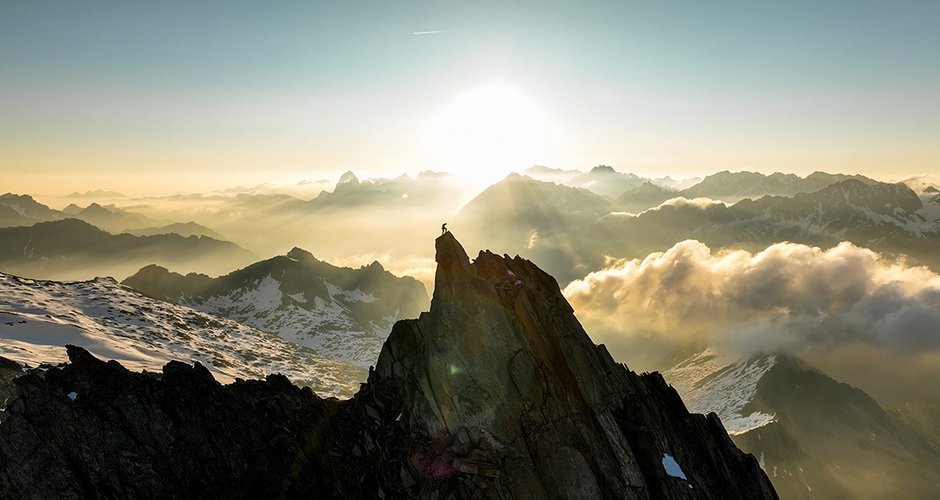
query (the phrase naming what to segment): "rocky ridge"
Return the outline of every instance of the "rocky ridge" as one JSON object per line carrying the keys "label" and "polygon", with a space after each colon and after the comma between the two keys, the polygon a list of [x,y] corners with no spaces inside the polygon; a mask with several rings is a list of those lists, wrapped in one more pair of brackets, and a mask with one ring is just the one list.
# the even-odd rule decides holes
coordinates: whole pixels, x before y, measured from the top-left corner
{"label": "rocky ridge", "polygon": [[128,372],[115,362],[103,363],[77,348],[69,348],[71,363],[60,370],[33,371],[15,381],[18,397],[11,402],[0,428],[0,494],[25,498],[102,496],[106,497],[175,498],[198,496],[256,497],[443,498],[777,498],[772,486],[755,458],[736,449],[717,417],[689,414],[675,390],[657,373],[638,375],[613,360],[603,346],[595,346],[577,321],[554,279],[527,260],[481,252],[472,264],[460,244],[448,233],[436,240],[437,280],[429,313],[396,323],[366,384],[350,401],[322,400],[311,391],[298,389],[281,376],[220,386],[201,365],[167,364],[161,377]]}

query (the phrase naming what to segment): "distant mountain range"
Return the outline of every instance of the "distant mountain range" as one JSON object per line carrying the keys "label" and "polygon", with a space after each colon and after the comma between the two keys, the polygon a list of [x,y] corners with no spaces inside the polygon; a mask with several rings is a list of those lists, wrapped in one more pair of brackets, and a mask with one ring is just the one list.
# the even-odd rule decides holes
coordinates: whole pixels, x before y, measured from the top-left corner
{"label": "distant mountain range", "polygon": [[908,254],[917,263],[940,268],[940,255],[934,250],[940,238],[940,216],[930,200],[926,203],[905,185],[846,179],[812,193],[803,193],[792,196],[765,196],[754,200],[746,199],[731,205],[708,202],[681,202],[663,205],[635,216],[614,214],[599,221],[598,233],[605,235],[601,240],[610,244],[605,249],[608,254],[624,257],[637,257],[666,248],[683,239],[697,239],[714,248],[731,247],[762,249],[773,243],[786,241],[826,247],[845,241],[890,254]]}
{"label": "distant mountain range", "polygon": [[828,174],[823,172],[815,172],[803,178],[793,174],[774,173],[769,175],[752,172],[734,172],[723,171],[706,177],[700,182],[679,192],[678,196],[692,199],[700,197],[715,199],[727,202],[734,202],[747,198],[758,198],[771,195],[784,196],[792,196],[803,193],[812,193],[841,181],[852,179],[867,183],[877,182],[861,175]]}
{"label": "distant mountain range", "polygon": [[92,203],[83,208],[71,203],[62,211],[70,217],[82,220],[112,233],[118,233],[128,230],[156,226],[162,222],[144,215],[124,210],[114,206],[104,206],[97,203]]}
{"label": "distant mountain range", "polygon": [[[733,192],[739,193],[759,186],[780,186],[791,180],[790,190],[807,188],[833,181],[818,191],[787,196],[768,195],[752,200],[747,198],[732,204],[701,198],[688,199],[645,181],[612,202],[583,188],[577,188],[513,174],[479,194],[463,208],[452,226],[469,229],[469,241],[481,240],[514,253],[534,255],[564,283],[601,267],[606,257],[636,258],[667,249],[685,239],[698,239],[713,248],[763,249],[776,242],[787,241],[827,247],[846,241],[884,253],[911,256],[914,262],[940,269],[940,255],[934,250],[940,239],[940,197],[919,195],[906,186],[818,173],[803,179],[795,176],[762,176],[764,183],[751,176]],[[685,194],[708,194],[705,189]]]}
{"label": "distant mountain range", "polygon": [[290,342],[308,347],[327,357],[364,366],[374,364],[385,338],[396,320],[416,317],[427,308],[429,300],[424,285],[410,277],[395,277],[376,262],[358,269],[337,267],[318,260],[309,252],[295,248],[286,254],[262,261],[218,278],[197,274],[180,275],[158,266],[147,266],[122,283],[153,297],[190,306],[196,309],[232,319],[259,329],[276,333]]}
{"label": "distant mountain range", "polygon": [[324,191],[312,200],[300,202],[282,207],[288,209],[296,209],[298,205],[309,211],[328,211],[347,210],[376,205],[391,208],[433,204],[450,199],[459,187],[453,177],[449,174],[429,171],[422,172],[414,177],[403,175],[393,178],[382,178],[361,180],[350,170],[342,175],[332,191]]}
{"label": "distant mountain range", "polygon": [[6,227],[30,225],[40,222],[58,220],[66,217],[67,215],[51,208],[34,200],[31,196],[25,195],[18,195],[11,193],[0,195],[0,227]]}
{"label": "distant mountain range", "polygon": [[815,499],[937,498],[940,494],[940,438],[924,428],[936,430],[936,412],[922,405],[912,410],[910,404],[894,412],[887,411],[861,390],[836,381],[791,355],[781,353],[757,355],[741,359],[730,359],[704,349],[663,372],[666,380],[678,390],[690,411],[717,413],[739,447],[757,457],[782,499]]}
{"label": "distant mountain range", "polygon": [[308,385],[320,394],[350,397],[365,377],[365,370],[347,363],[319,356],[309,349],[283,340],[279,336],[261,331],[230,320],[150,298],[106,278],[82,282],[62,282],[31,280],[0,273],[0,356],[35,367],[41,363],[58,363],[66,360],[65,343],[80,346],[98,355],[118,360],[128,368],[158,372],[169,360],[199,361],[223,382],[230,382],[237,378],[262,378],[270,373],[282,373],[299,385]]}
{"label": "distant mountain range", "polygon": [[[125,232],[139,236],[176,233],[182,236],[206,236],[219,240],[226,239],[218,233],[209,228],[191,221],[183,223],[169,223],[111,205],[105,206],[94,202],[84,207],[72,203],[59,211],[38,202],[30,196],[8,193],[0,196],[0,228],[7,227],[29,226],[41,222],[57,221],[71,218],[81,220],[113,234]],[[99,194],[107,194],[108,192],[93,191],[79,196],[83,198],[89,198]]]}
{"label": "distant mountain range", "polygon": [[670,177],[650,178],[642,177],[632,173],[625,173],[617,171],[612,167],[605,165],[599,165],[586,172],[578,170],[565,170],[542,166],[535,166],[523,171],[524,175],[543,181],[553,182],[574,187],[585,188],[610,199],[615,199],[626,191],[648,182],[671,191],[683,190],[703,180],[699,178],[690,178],[677,180]]}
{"label": "distant mountain range", "polygon": [[198,236],[183,237],[177,234],[164,234],[149,236],[136,236],[128,234],[111,234],[76,218],[39,223],[26,227],[0,228],[0,271],[13,274],[38,278],[86,279],[99,275],[127,276],[142,266],[154,262],[188,270],[197,269],[212,273],[219,273],[252,261],[256,255],[232,243]]}
{"label": "distant mountain range", "polygon": [[8,193],[0,196],[0,227],[11,227],[31,225],[40,222],[47,222],[70,218],[79,219],[113,233],[118,233],[128,229],[136,229],[160,225],[161,221],[156,220],[141,214],[127,211],[114,206],[104,206],[93,202],[85,207],[81,207],[73,203],[61,210],[56,210],[36,201],[31,196]]}
{"label": "distant mountain range", "polygon": [[[650,184],[675,197],[695,198],[704,197],[731,203],[747,198],[757,198],[770,195],[792,196],[797,194],[815,192],[839,181],[853,179],[865,182],[876,182],[864,176],[815,172],[805,177],[800,177],[794,174],[775,173],[768,175],[748,171],[735,172],[723,171],[709,175],[702,179],[695,178],[682,181],[677,181],[669,177],[657,178],[645,178],[635,174],[618,172],[610,166],[600,165],[587,172],[553,169],[545,167],[534,167],[525,171],[526,176],[539,180],[553,182],[563,185],[587,189],[611,201],[618,200],[629,192],[645,184]],[[659,204],[653,203],[639,209],[651,208]]]}
{"label": "distant mountain range", "polygon": [[184,223],[174,223],[158,227],[149,227],[125,231],[123,232],[137,236],[149,236],[165,234],[177,234],[184,237],[197,236],[203,236],[219,240],[226,240],[223,236],[209,228],[193,222],[188,222]]}

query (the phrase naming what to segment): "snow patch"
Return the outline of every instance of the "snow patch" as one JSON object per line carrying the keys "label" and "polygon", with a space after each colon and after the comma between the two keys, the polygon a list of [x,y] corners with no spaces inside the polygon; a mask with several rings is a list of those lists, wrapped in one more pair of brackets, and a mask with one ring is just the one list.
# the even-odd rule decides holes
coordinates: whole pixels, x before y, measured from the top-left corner
{"label": "snow patch", "polygon": [[[373,321],[358,321],[352,310],[356,305],[377,302],[377,298],[359,289],[347,290],[329,282],[323,281],[328,297],[311,296],[305,292],[285,294],[280,290],[280,283],[269,274],[263,278],[226,294],[213,296],[205,299],[185,300],[186,304],[198,310],[232,319],[255,328],[278,335],[289,342],[311,349],[319,355],[365,367],[375,364],[383,343],[399,313]],[[285,301],[285,295],[291,299]]]}
{"label": "snow patch", "polygon": [[688,480],[685,474],[675,459],[675,458],[668,454],[664,454],[662,460],[662,464],[667,474],[667,475],[684,480]]}
{"label": "snow patch", "polygon": [[709,350],[704,350],[663,373],[664,377],[675,387],[691,412],[702,413],[716,412],[729,434],[736,435],[764,426],[774,421],[775,415],[755,411],[745,415],[743,409],[754,397],[760,379],[776,364],[776,357],[772,355],[754,357],[734,362]]}
{"label": "snow patch", "polygon": [[[221,382],[226,383],[238,378],[262,378],[271,373],[281,373],[300,385],[308,385],[323,396],[349,396],[355,392],[365,375],[363,370],[348,363],[324,358],[307,348],[289,343],[277,335],[180,305],[176,305],[149,298],[111,280],[100,279],[82,282],[60,282],[24,279],[0,273],[0,355],[22,364],[62,363],[68,360],[64,346],[70,344],[84,348],[99,357],[116,360],[129,369],[159,372],[167,361],[201,362]],[[267,278],[259,281],[260,297],[249,297],[252,306],[265,310],[282,299],[275,280]]]}

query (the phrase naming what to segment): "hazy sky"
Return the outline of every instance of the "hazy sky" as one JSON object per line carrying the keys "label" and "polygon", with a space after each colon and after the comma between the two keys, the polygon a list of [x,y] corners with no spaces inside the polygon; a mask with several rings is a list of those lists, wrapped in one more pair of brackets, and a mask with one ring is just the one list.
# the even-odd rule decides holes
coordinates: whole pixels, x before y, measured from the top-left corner
{"label": "hazy sky", "polygon": [[601,163],[643,174],[699,175],[723,169],[807,173],[817,170],[859,172],[882,178],[940,171],[940,10],[939,1],[545,2],[382,2],[91,1],[71,2],[2,0],[0,14],[0,191],[55,192],[101,188],[138,192],[197,190],[260,182],[288,182],[334,176],[348,168],[365,175],[412,173],[425,169],[467,171],[480,167],[484,179],[533,164],[582,169]]}

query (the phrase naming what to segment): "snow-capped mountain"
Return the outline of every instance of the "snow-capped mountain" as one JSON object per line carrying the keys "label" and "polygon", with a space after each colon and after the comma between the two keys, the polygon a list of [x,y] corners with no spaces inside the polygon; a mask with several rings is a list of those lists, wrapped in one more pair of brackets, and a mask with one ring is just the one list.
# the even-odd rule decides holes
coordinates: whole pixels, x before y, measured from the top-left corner
{"label": "snow-capped mountain", "polygon": [[912,263],[940,269],[940,255],[936,250],[940,237],[940,206],[923,200],[907,186],[847,179],[831,185],[817,192],[798,194],[792,197],[768,196],[754,200],[746,199],[732,205],[705,199],[689,200],[678,198],[636,215],[613,213],[600,219],[592,230],[593,236],[587,239],[595,253],[626,258],[644,257],[652,252],[665,250],[686,239],[697,239],[712,248],[743,248],[754,251],[761,250],[774,243],[785,241],[823,247],[832,247],[843,241],[891,255],[908,255]]}
{"label": "snow-capped mountain", "polygon": [[818,191],[838,182],[850,179],[857,180],[861,182],[875,182],[865,177],[858,175],[831,174],[823,172],[815,172],[803,178],[793,174],[774,173],[769,175],[753,172],[735,172],[723,171],[705,177],[701,182],[682,191],[680,195],[687,198],[695,198],[702,197],[721,200],[727,202],[735,202],[747,198],[756,198],[773,195],[784,196],[792,196],[802,193],[809,193]]}
{"label": "snow-capped mountain", "polygon": [[776,355],[759,356],[738,360],[734,360],[710,350],[706,349],[681,362],[663,373],[664,377],[680,392],[686,405],[690,411],[701,413],[716,412],[730,435],[737,435],[764,426],[774,421],[774,414],[751,410],[749,405],[756,395],[757,387],[761,379],[776,363]]}
{"label": "snow-capped mountain", "polygon": [[415,317],[428,306],[428,298],[424,285],[410,277],[395,277],[376,262],[358,269],[336,267],[318,260],[308,252],[295,247],[287,254],[259,262],[219,278],[193,274],[183,276],[156,266],[148,266],[129,278],[123,283],[151,296],[187,305],[195,309],[235,320],[262,330],[275,333],[287,341],[310,348],[323,356],[364,366],[374,363],[393,324],[399,319]]}
{"label": "snow-capped mountain", "polygon": [[717,413],[738,447],[758,457],[782,499],[845,498],[937,498],[940,493],[940,444],[922,430],[887,412],[863,391],[832,379],[789,354],[771,353],[736,359],[706,349],[692,355],[664,372],[664,376],[679,392],[690,411]]}
{"label": "snow-capped mountain", "polygon": [[928,234],[940,233],[940,222],[925,206],[921,199],[909,188],[902,184],[868,183],[853,179],[839,182],[817,192],[789,197],[768,196],[754,201],[745,200],[732,206],[731,210],[739,220],[738,224],[748,224],[764,231],[780,231],[797,230],[810,234],[819,233],[838,238],[847,236],[856,231],[870,231],[877,228],[883,231],[896,232],[918,237]]}
{"label": "snow-capped mountain", "polygon": [[281,373],[300,385],[307,385],[322,395],[351,396],[365,377],[363,368],[319,356],[311,350],[283,340],[276,335],[180,305],[171,304],[145,296],[108,278],[79,282],[37,281],[0,273],[0,356],[34,367],[42,363],[58,363],[66,360],[65,344],[81,346],[98,356],[117,360],[130,369],[159,372],[162,366],[170,360],[202,363],[220,381],[229,382],[237,378],[262,378],[269,373]]}

